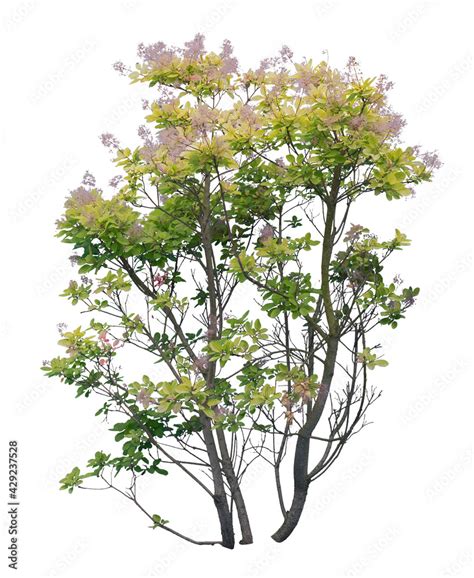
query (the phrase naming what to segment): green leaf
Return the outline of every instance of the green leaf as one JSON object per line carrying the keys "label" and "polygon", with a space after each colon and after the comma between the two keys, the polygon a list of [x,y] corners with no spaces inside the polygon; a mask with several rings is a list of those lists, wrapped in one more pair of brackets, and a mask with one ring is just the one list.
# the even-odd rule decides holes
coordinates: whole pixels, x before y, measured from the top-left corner
{"label": "green leaf", "polygon": [[154,529],[158,527],[163,526],[169,523],[169,520],[166,520],[159,515],[155,514],[153,514],[152,517],[154,524],[152,527]]}

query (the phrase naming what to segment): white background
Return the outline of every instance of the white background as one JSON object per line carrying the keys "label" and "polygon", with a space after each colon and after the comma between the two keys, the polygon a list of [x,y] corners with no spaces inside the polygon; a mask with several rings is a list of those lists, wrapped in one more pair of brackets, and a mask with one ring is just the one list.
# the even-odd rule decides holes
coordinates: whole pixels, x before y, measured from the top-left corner
{"label": "white background", "polygon": [[[315,576],[468,576],[471,559],[469,524],[471,447],[468,426],[472,414],[467,381],[472,353],[468,315],[472,307],[471,255],[472,207],[472,94],[468,2],[207,1],[171,2],[136,0],[31,1],[2,3],[1,249],[2,430],[0,495],[2,500],[1,571],[7,570],[6,477],[8,439],[18,439],[20,450],[20,518],[19,575],[186,576],[289,576],[306,572]],[[255,545],[228,550],[188,545],[160,530],[151,531],[148,521],[120,496],[105,492],[58,492],[58,480],[75,465],[83,465],[97,449],[112,447],[110,434],[94,415],[97,403],[75,399],[72,387],[41,377],[40,364],[58,353],[56,323],[64,321],[74,326],[75,310],[58,295],[74,273],[68,262],[69,249],[53,236],[67,191],[76,187],[87,168],[103,187],[116,172],[97,136],[109,130],[127,144],[137,144],[136,128],[142,121],[141,99],[143,87],[131,86],[110,67],[117,59],[134,64],[136,44],[161,40],[177,45],[204,31],[209,49],[217,49],[229,37],[244,66],[253,66],[286,42],[298,57],[322,58],[327,49],[331,65],[342,66],[350,55],[356,56],[367,76],[385,73],[396,83],[391,97],[395,109],[406,116],[405,141],[438,150],[444,164],[432,183],[419,188],[415,199],[390,203],[374,199],[357,218],[383,236],[397,226],[412,239],[412,246],[397,256],[396,269],[404,280],[423,289],[417,303],[396,332],[385,332],[385,350],[391,366],[373,374],[385,393],[369,414],[374,423],[351,441],[334,467],[313,486],[301,524],[288,541],[278,545],[269,538],[281,522],[270,472],[260,466],[249,477],[245,489],[254,528]],[[213,510],[200,507],[200,494],[173,480],[159,479],[142,491],[148,506],[172,520],[175,527],[208,537],[217,536]]]}

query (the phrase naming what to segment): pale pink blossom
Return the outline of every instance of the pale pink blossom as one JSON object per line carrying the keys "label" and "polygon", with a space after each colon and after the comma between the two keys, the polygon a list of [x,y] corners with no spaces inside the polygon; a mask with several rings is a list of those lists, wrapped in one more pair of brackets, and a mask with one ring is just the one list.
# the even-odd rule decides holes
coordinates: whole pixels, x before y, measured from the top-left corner
{"label": "pale pink blossom", "polygon": [[204,39],[205,39],[204,35],[198,33],[191,41],[185,42],[185,49],[182,55],[186,58],[193,59],[197,59],[205,53],[204,44]]}
{"label": "pale pink blossom", "polygon": [[82,186],[70,192],[70,197],[66,200],[65,207],[74,207],[76,208],[85,206],[93,203],[96,199],[96,194]]}
{"label": "pale pink blossom", "polygon": [[109,184],[112,188],[116,188],[122,179],[122,177],[121,175],[117,175],[110,179]]}
{"label": "pale pink blossom", "polygon": [[114,70],[118,72],[122,75],[125,76],[130,70],[126,67],[124,63],[120,61],[118,61],[113,64],[113,66]]}
{"label": "pale pink blossom", "polygon": [[271,225],[267,224],[261,228],[259,235],[259,238],[258,238],[260,242],[265,242],[273,238],[274,236],[274,229]]}
{"label": "pale pink blossom", "polygon": [[421,158],[426,167],[430,170],[439,169],[442,165],[442,164],[438,155],[437,151],[433,151],[431,152],[426,152],[421,155]]}
{"label": "pale pink blossom", "polygon": [[156,274],[153,278],[153,284],[155,288],[159,288],[166,282],[168,278],[168,274],[165,272],[161,274]]}
{"label": "pale pink blossom", "polygon": [[110,341],[107,335],[107,331],[105,330],[104,330],[99,333],[99,340],[105,345],[109,345],[110,343]]}
{"label": "pale pink blossom", "polygon": [[147,64],[151,64],[156,67],[164,67],[170,64],[177,53],[176,49],[167,46],[162,41],[146,46],[141,42],[138,46],[137,51],[138,56]]}
{"label": "pale pink blossom", "polygon": [[113,149],[118,149],[119,145],[119,141],[118,140],[113,134],[109,133],[104,133],[99,137],[102,143],[106,148]]}
{"label": "pale pink blossom", "polygon": [[222,59],[222,64],[220,69],[221,73],[226,74],[231,74],[237,72],[238,68],[238,60],[234,57],[233,53],[233,49],[232,45],[230,41],[226,39],[222,45],[222,49],[220,55]]}
{"label": "pale pink blossom", "polygon": [[142,404],[145,409],[147,409],[152,401],[150,393],[144,388],[143,387],[137,395],[137,401]]}
{"label": "pale pink blossom", "polygon": [[86,171],[83,177],[82,182],[83,185],[89,187],[95,187],[96,183],[96,180],[94,176],[88,171]]}

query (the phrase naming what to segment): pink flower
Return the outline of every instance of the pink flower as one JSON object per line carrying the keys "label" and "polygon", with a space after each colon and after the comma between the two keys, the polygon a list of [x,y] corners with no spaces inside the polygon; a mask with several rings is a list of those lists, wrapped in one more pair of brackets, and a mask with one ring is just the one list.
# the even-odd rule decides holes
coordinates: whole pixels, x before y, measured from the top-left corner
{"label": "pink flower", "polygon": [[118,61],[113,64],[113,66],[114,70],[118,72],[122,75],[126,75],[127,71],[128,73],[129,71],[123,62],[119,61]]}
{"label": "pink flower", "polygon": [[251,128],[255,129],[259,129],[261,127],[261,123],[256,113],[255,112],[254,108],[249,105],[245,104],[239,110],[239,114],[241,119],[248,124]]}
{"label": "pink flower", "polygon": [[151,401],[152,401],[150,394],[145,388],[142,388],[138,394],[137,397],[137,401],[141,403],[145,409],[149,406]]}
{"label": "pink flower", "polygon": [[70,192],[70,197],[66,200],[65,207],[72,207],[76,208],[81,207],[92,204],[97,199],[97,195],[87,189],[82,185],[74,190]]}
{"label": "pink flower", "polygon": [[220,71],[223,74],[231,74],[237,72],[238,68],[238,61],[233,55],[233,49],[232,45],[230,41],[226,39],[222,45],[222,49],[220,55],[222,59],[222,63]]}
{"label": "pink flower", "polygon": [[103,347],[108,349],[112,349],[114,350],[123,347],[124,343],[118,339],[114,339],[113,342],[111,340],[108,335],[106,330],[104,330],[99,333],[99,339]]}
{"label": "pink flower", "polygon": [[153,278],[153,284],[156,288],[160,288],[167,280],[169,275],[165,272],[161,274],[156,274]]}
{"label": "pink flower", "polygon": [[213,128],[218,119],[218,115],[216,111],[208,106],[203,104],[199,104],[194,110],[192,115],[191,122],[192,127],[200,134],[205,134],[209,130]]}
{"label": "pink flower", "polygon": [[152,64],[157,67],[166,66],[172,61],[176,54],[176,49],[167,47],[163,42],[158,42],[154,44],[146,46],[142,43],[138,45],[137,54],[147,64]]}
{"label": "pink flower", "polygon": [[110,133],[104,133],[99,137],[103,145],[108,148],[111,149],[115,148],[116,150],[119,146],[119,142],[117,138],[113,135]]}
{"label": "pink flower", "polygon": [[160,143],[167,147],[169,155],[172,160],[176,160],[187,147],[190,142],[176,127],[169,127],[161,130],[158,136],[158,139]]}
{"label": "pink flower", "polygon": [[259,239],[258,240],[263,243],[264,242],[269,240],[273,238],[274,234],[274,230],[272,226],[268,224],[265,224],[260,231]]}
{"label": "pink flower", "polygon": [[429,170],[439,169],[442,165],[442,164],[436,151],[432,151],[434,152],[427,152],[422,154],[421,157],[423,162]]}
{"label": "pink flower", "polygon": [[103,358],[102,357],[99,361],[99,364],[102,366],[106,365],[107,361],[107,359]]}
{"label": "pink flower", "polygon": [[103,345],[109,345],[110,343],[110,341],[108,337],[107,336],[107,332],[108,331],[104,330],[99,333],[99,338]]}
{"label": "pink flower", "polygon": [[122,180],[122,176],[120,175],[116,175],[118,176],[114,176],[109,182],[109,184],[112,188],[116,188],[121,180]]}
{"label": "pink flower", "polygon": [[316,82],[314,74],[309,71],[304,70],[299,73],[299,77],[296,80],[296,84],[297,88],[303,92],[309,92],[310,88],[312,88]]}
{"label": "pink flower", "polygon": [[365,123],[365,119],[360,116],[352,118],[349,122],[349,125],[352,129],[357,130],[361,128]]}
{"label": "pink flower", "polygon": [[387,75],[381,74],[378,78],[376,83],[376,87],[377,89],[380,93],[384,94],[393,88],[394,85],[393,82],[388,80],[386,76]]}
{"label": "pink flower", "polygon": [[364,231],[364,227],[361,225],[355,224],[351,224],[351,228],[347,231],[343,241],[349,243],[353,243],[357,241]]}
{"label": "pink flower", "polygon": [[205,37],[201,34],[196,34],[194,38],[191,41],[185,42],[185,49],[183,55],[185,58],[194,59],[198,58],[204,54],[204,41]]}
{"label": "pink flower", "polygon": [[279,53],[282,60],[284,62],[291,60],[293,56],[293,52],[287,45],[283,45]]}
{"label": "pink flower", "polygon": [[89,187],[95,187],[96,183],[95,177],[88,171],[86,171],[84,175],[82,180],[82,184]]}

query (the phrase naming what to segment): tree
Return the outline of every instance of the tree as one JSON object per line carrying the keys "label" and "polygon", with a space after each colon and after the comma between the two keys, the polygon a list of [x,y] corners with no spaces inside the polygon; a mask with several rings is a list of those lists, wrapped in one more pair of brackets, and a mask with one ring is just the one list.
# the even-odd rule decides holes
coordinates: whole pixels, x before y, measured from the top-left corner
{"label": "tree", "polygon": [[[133,149],[122,146],[112,134],[101,135],[122,173],[109,182],[114,194],[103,193],[89,172],[66,200],[64,214],[57,224],[59,238],[72,245],[80,279],[72,280],[63,295],[93,316],[88,326],[70,331],[62,324],[60,342],[67,352],[43,365],[46,373],[76,387],[78,396],[100,395],[103,403],[96,413],[111,425],[117,442],[124,442],[117,457],[99,450],[83,470],[76,467],[61,480],[61,489],[87,488],[84,480],[98,478],[136,504],[156,526],[194,543],[234,547],[233,511],[237,513],[243,545],[253,542],[242,486],[243,476],[254,460],[264,460],[274,471],[276,493],[283,521],[272,537],[279,543],[290,535],[300,519],[310,484],[323,475],[337,458],[348,440],[366,425],[365,413],[380,393],[367,382],[370,371],[388,364],[367,336],[376,327],[396,328],[420,290],[382,276],[386,259],[410,243],[399,229],[389,240],[381,240],[363,225],[349,224],[350,207],[365,194],[384,195],[390,201],[413,195],[413,186],[430,179],[439,162],[436,153],[422,153],[418,147],[402,147],[399,137],[405,121],[389,107],[387,94],[392,84],[383,76],[364,79],[353,57],[342,71],[310,60],[295,62],[288,46],[254,70],[240,71],[229,40],[219,53],[205,51],[203,35],[198,35],[181,49],[160,43],[138,47],[140,61],[132,71],[120,62],[113,66],[134,82],[148,82],[155,100],[145,103],[147,125],[139,128],[141,144]],[[209,541],[191,538],[174,529],[162,515],[149,513],[137,499],[136,483],[143,475],[163,476],[173,469],[182,471],[215,506],[222,538]],[[148,373],[157,365],[157,379],[143,374],[142,362],[130,364],[136,380],[126,379],[118,364],[131,347],[147,353]],[[292,499],[287,503],[281,467],[287,462],[293,469]],[[118,485],[124,474],[131,478],[125,490]],[[321,452],[316,460],[310,450]]]}

